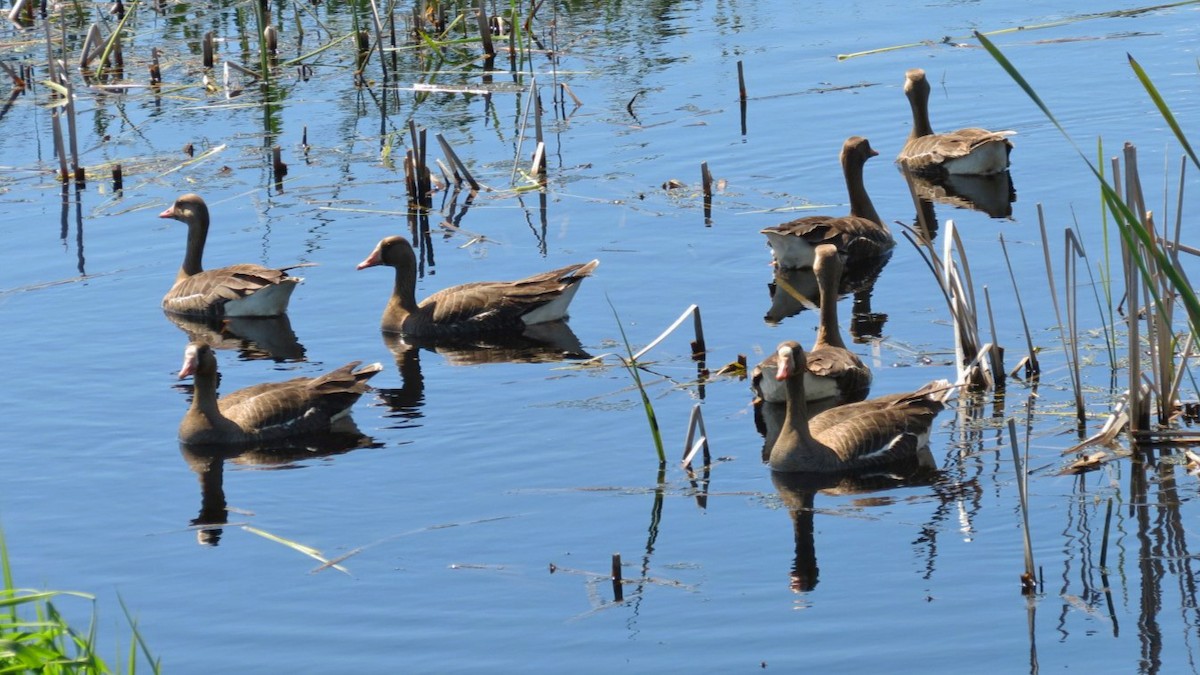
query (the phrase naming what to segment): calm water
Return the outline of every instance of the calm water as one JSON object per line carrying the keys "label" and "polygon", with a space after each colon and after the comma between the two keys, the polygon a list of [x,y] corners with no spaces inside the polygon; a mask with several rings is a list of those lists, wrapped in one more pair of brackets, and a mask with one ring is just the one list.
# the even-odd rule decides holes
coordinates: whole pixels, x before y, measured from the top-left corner
{"label": "calm water", "polygon": [[[922,4],[735,2],[557,8],[557,70],[540,54],[531,63],[544,100],[549,179],[543,216],[537,192],[510,191],[513,157],[526,167],[534,144],[520,135],[528,101],[508,85],[490,96],[400,91],[381,113],[382,90],[355,88],[349,42],[312,58],[307,81],[293,65],[279,71],[280,103],[264,109],[258,89],[232,100],[203,91],[198,38],[207,29],[218,34],[218,57],[249,64],[238,26],[254,24],[247,6],[176,7],[159,17],[141,7],[125,51],[130,81],[144,84],[150,46],[164,50],[161,94],[78,92],[79,148],[93,178],[65,211],[54,175],[48,88],[38,83],[0,118],[0,225],[6,245],[0,272],[0,409],[4,409],[0,516],[19,585],[96,592],[104,646],[126,639],[119,595],[169,672],[429,672],[632,668],[636,671],[952,671],[1196,672],[1195,478],[1170,465],[1155,471],[1146,504],[1129,504],[1132,467],[1124,461],[1079,478],[1055,476],[1073,442],[1066,377],[1043,271],[1035,205],[1044,204],[1057,266],[1064,226],[1077,226],[1097,259],[1101,248],[1097,190],[1073,149],[987,54],[964,39],[970,32],[1042,24],[1106,8],[1078,1],[1020,7],[989,0]],[[930,73],[934,128],[977,125],[1018,130],[1012,176],[1018,197],[1009,220],[938,205],[937,216],[961,226],[977,284],[990,286],[1000,337],[1015,364],[1025,343],[996,236],[1006,236],[1046,370],[1030,445],[1031,534],[1044,585],[1031,601],[1019,594],[1022,527],[1008,442],[991,418],[942,413],[930,448],[944,472],[934,481],[886,490],[860,485],[777,487],[763,464],[746,382],[722,377],[696,389],[685,331],[652,351],[651,393],[672,460],[680,455],[690,408],[700,402],[716,458],[704,498],[674,461],[661,481],[642,410],[623,369],[543,362],[464,365],[432,350],[395,355],[376,330],[391,275],[353,268],[385,234],[408,233],[401,157],[408,120],[446,137],[489,190],[465,207],[438,193],[420,295],[467,280],[513,278],[592,257],[603,262],[575,299],[570,326],[588,353],[616,352],[622,340],[613,306],[632,342],[645,345],[692,302],[702,309],[711,369],[745,355],[753,362],[786,337],[812,341],[812,312],[767,325],[769,254],[759,230],[810,204],[846,211],[836,152],[847,135],[866,135],[881,154],[867,166],[866,183],[885,221],[913,221],[912,201],[892,163],[910,124],[902,74],[917,65]],[[201,191],[214,216],[205,262],[314,263],[293,299],[289,325],[299,343],[274,360],[222,349],[223,390],[325,370],[360,358],[388,366],[354,410],[363,446],[295,457],[202,458],[181,454],[174,436],[190,392],[175,379],[187,337],[157,307],[183,256],[184,227],[154,217],[182,191]],[[1187,7],[994,37],[1089,156],[1135,142],[1149,191],[1160,195],[1169,163],[1172,219],[1179,150],[1127,65],[1126,52],[1144,64],[1186,129],[1196,129],[1197,10]],[[876,370],[874,394],[902,391],[947,376],[953,341],[945,307],[926,267],[903,240],[875,288],[870,309],[887,317],[881,337],[855,346]],[[306,36],[298,46],[292,8],[283,9],[283,59],[309,52],[330,39],[311,14],[340,36],[349,30],[347,6],[327,3],[300,13]],[[5,60],[44,67],[41,28],[0,32]],[[1099,347],[1086,373],[1097,419],[1108,410],[1110,368]],[[436,83],[480,85],[464,53],[448,53]],[[723,182],[707,226],[698,192],[701,161]],[[257,532],[347,557],[340,573]],[[429,82],[428,66],[408,50],[397,57],[399,83]],[[946,37],[968,44],[921,46],[838,62],[835,55]],[[614,603],[607,574],[614,551],[624,558],[625,602]],[[290,170],[281,190],[272,185],[269,146],[280,145]],[[749,97],[744,134],[737,95],[736,61],[744,62]],[[1021,417],[1030,391],[1016,384],[1001,414]],[[1106,569],[1098,563],[1108,500],[1114,504]],[[534,25],[549,48],[551,8],[547,2]],[[109,163],[124,165],[124,193],[112,194]],[[583,102],[552,102],[556,77]],[[64,600],[61,608],[83,625],[91,607]],[[395,146],[391,162],[380,161],[381,129]],[[210,157],[183,166],[185,142]],[[1081,326],[1100,327],[1087,299]],[[659,186],[673,177],[688,186],[668,193]]]}

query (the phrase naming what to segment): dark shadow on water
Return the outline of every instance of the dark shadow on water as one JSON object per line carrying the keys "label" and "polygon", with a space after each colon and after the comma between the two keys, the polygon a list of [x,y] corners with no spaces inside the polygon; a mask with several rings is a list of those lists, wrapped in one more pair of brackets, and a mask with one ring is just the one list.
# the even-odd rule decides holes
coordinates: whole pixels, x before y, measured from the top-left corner
{"label": "dark shadow on water", "polygon": [[295,335],[288,316],[219,318],[186,317],[164,312],[165,317],[187,334],[190,341],[202,342],[216,349],[236,350],[242,360],[270,359],[278,362],[305,361],[306,350]]}
{"label": "dark shadow on water", "polygon": [[[782,501],[792,517],[795,552],[793,566],[789,576],[791,589],[798,593],[814,591],[819,579],[819,568],[817,564],[814,533],[815,495],[819,492],[829,495],[864,495],[897,488],[934,485],[942,475],[934,466],[931,454],[927,458],[928,466],[915,467],[903,473],[880,473],[851,475],[771,472],[772,481]],[[899,551],[894,552],[874,551],[879,555],[901,555]],[[856,501],[868,506],[870,500],[865,498]]]}
{"label": "dark shadow on water", "polygon": [[207,546],[219,545],[224,526],[228,524],[228,507],[223,485],[224,467],[227,462],[249,467],[270,470],[300,468],[300,462],[311,459],[329,457],[346,453],[359,448],[383,446],[360,431],[350,418],[346,417],[336,423],[334,431],[276,443],[247,446],[222,446],[179,444],[180,452],[199,480],[201,495],[200,512],[189,524],[196,530],[198,543]]}

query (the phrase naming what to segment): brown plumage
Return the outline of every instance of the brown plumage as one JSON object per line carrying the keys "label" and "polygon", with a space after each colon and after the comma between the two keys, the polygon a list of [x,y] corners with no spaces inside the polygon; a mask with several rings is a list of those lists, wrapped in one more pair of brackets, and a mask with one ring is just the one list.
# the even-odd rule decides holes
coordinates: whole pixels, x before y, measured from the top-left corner
{"label": "brown plumage", "polygon": [[917,175],[937,178],[952,174],[987,175],[1003,172],[1008,168],[1012,144],[1006,137],[1015,133],[1011,131],[995,132],[980,128],[966,128],[939,134],[933,133],[928,112],[930,88],[923,69],[911,69],[906,72],[905,94],[909,100],[914,124],[906,143],[896,161]]}
{"label": "brown plumage", "polygon": [[162,300],[163,309],[176,314],[213,317],[231,316],[276,316],[285,313],[290,297],[301,278],[288,276],[287,271],[304,265],[275,269],[255,264],[238,264],[211,270],[203,270],[202,259],[209,226],[209,211],[203,199],[197,194],[186,194],[179,197],[172,206],[159,214],[159,218],[172,218],[188,225],[188,237],[185,257],[174,284]]}
{"label": "brown plumage", "polygon": [[376,363],[354,370],[362,362],[356,361],[318,377],[300,377],[282,382],[258,384],[238,390],[218,399],[217,390],[219,379],[216,359],[212,348],[206,344],[193,342],[188,345],[179,377],[194,376],[193,402],[180,424],[179,441],[196,445],[253,443],[328,431],[332,424],[349,413],[351,407],[368,388],[367,381],[382,370],[382,364]]}
{"label": "brown plumage", "polygon": [[524,332],[526,326],[565,318],[569,304],[580,284],[599,264],[598,260],[568,266],[515,281],[495,282],[473,282],[440,290],[418,303],[415,296],[417,269],[415,254],[409,241],[400,235],[384,238],[366,259],[357,266],[358,270],[381,265],[395,268],[394,289],[383,314],[381,325],[383,331],[422,337],[462,337],[492,333]]}
{"label": "brown plumage", "polygon": [[[841,335],[837,312],[837,302],[843,267],[840,255],[835,246],[823,244],[816,247],[814,268],[819,288],[820,317],[817,336],[812,349],[807,352],[804,388],[807,402],[833,398],[838,404],[862,401],[869,392],[872,376],[870,369],[852,352],[847,349]],[[779,403],[786,401],[784,384],[776,376],[778,369],[778,355],[774,352],[753,369],[751,380],[756,393],[766,402]]]}
{"label": "brown plumage", "polygon": [[850,203],[850,214],[845,216],[808,216],[765,228],[761,232],[766,235],[777,265],[786,268],[810,268],[814,261],[813,247],[825,243],[834,244],[840,251],[855,261],[889,254],[895,243],[891,233],[876,211],[864,185],[863,170],[867,160],[878,154],[865,138],[854,136],[845,140],[840,157]]}
{"label": "brown plumage", "polygon": [[804,351],[798,343],[790,341],[779,344],[777,352],[780,366],[777,377],[786,381],[787,407],[781,430],[771,449],[768,464],[774,471],[793,472],[823,472],[854,471],[919,462],[919,451],[926,444],[933,419],[943,408],[952,386],[945,380],[935,381],[912,393],[891,395],[836,407],[809,418],[804,392]]}

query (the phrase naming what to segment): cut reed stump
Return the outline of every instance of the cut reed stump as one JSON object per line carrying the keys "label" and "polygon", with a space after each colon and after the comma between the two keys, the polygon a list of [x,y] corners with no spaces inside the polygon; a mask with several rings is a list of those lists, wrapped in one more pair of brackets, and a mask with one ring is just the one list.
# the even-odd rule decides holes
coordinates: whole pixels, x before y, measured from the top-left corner
{"label": "cut reed stump", "polygon": [[614,597],[614,602],[623,602],[623,595],[621,561],[621,554],[619,552],[612,554],[611,575]]}

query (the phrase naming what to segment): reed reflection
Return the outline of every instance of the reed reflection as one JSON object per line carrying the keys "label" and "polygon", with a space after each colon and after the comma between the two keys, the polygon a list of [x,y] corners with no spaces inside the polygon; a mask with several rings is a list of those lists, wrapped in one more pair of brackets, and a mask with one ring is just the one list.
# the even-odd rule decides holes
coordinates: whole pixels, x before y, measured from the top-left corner
{"label": "reed reflection", "polygon": [[[793,522],[795,553],[789,585],[793,592],[802,593],[814,590],[819,580],[819,567],[817,563],[814,532],[815,496],[818,492],[831,496],[864,495],[898,488],[930,486],[940,480],[940,472],[935,468],[932,456],[926,449],[919,466],[913,467],[905,473],[840,474],[785,473],[771,472],[772,481]],[[868,499],[854,500],[858,505],[869,505]]]}
{"label": "reed reflection", "polygon": [[200,484],[201,502],[198,515],[189,522],[196,531],[198,544],[206,546],[219,546],[224,526],[228,525],[229,508],[224,489],[224,469],[227,462],[253,468],[268,470],[295,468],[304,460],[339,455],[360,448],[383,446],[360,431],[348,416],[340,420],[333,431],[276,443],[237,447],[226,446],[179,444],[181,454],[188,465],[196,474]]}
{"label": "reed reflection", "polygon": [[215,349],[236,350],[241,360],[271,359],[277,362],[305,360],[306,350],[296,337],[287,314],[271,317],[243,317],[215,318],[179,315],[164,311],[165,316],[188,336],[190,342],[201,342]]}

